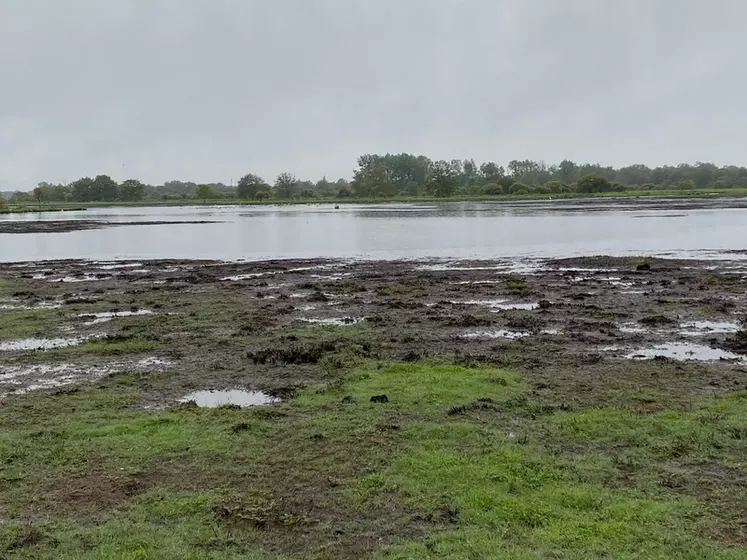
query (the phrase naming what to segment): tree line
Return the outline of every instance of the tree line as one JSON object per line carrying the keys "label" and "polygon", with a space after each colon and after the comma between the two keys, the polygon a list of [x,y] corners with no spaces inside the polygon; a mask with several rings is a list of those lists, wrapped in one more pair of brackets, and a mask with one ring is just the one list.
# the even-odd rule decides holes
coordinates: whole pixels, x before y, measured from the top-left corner
{"label": "tree line", "polygon": [[684,164],[651,168],[640,164],[620,168],[606,167],[596,164],[580,164],[567,160],[555,165],[529,160],[513,160],[505,167],[494,162],[477,163],[473,160],[432,160],[426,156],[403,153],[382,155],[368,154],[359,157],[351,182],[341,178],[332,182],[324,178],[315,182],[299,179],[291,173],[281,173],[270,183],[257,174],[249,173],[240,178],[236,186],[221,183],[199,184],[191,182],[170,181],[160,185],[147,185],[136,179],[128,179],[119,183],[107,175],[81,178],[68,184],[41,183],[31,192],[18,191],[10,195],[10,203],[37,202],[136,202],[146,200],[280,199],[285,200],[296,198],[391,198],[399,196],[489,196],[504,195],[619,192],[626,191],[747,188],[747,167],[719,166],[709,163]]}

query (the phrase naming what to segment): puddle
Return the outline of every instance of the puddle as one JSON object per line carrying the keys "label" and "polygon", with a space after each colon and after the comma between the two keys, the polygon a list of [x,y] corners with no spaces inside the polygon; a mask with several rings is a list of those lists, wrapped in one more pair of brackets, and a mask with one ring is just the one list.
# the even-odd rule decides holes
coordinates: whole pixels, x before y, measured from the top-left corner
{"label": "puddle", "polygon": [[626,358],[637,360],[651,359],[662,356],[676,360],[691,361],[744,360],[744,358],[732,353],[702,345],[685,343],[675,343],[660,344],[650,348],[639,349],[627,355]]}
{"label": "puddle", "polygon": [[232,276],[224,277],[219,280],[223,281],[239,281],[256,278],[261,278],[266,276],[278,274],[278,272],[264,272],[260,273],[252,273]]}
{"label": "puddle", "polygon": [[634,323],[626,323],[618,326],[618,330],[621,332],[631,334],[637,334],[644,333],[648,332],[646,328],[641,327]]}
{"label": "puddle", "polygon": [[150,357],[139,360],[136,365],[138,369],[149,369],[155,366],[166,367],[173,365],[173,363],[167,360],[161,358],[155,357]]}
{"label": "puddle", "polygon": [[133,268],[138,268],[144,266],[143,263],[124,263],[120,264],[100,263],[93,263],[96,264],[98,269],[105,270],[111,270]]}
{"label": "puddle", "polygon": [[62,303],[57,301],[40,302],[32,305],[27,305],[12,301],[4,301],[0,303],[0,310],[23,310],[46,309],[50,310],[54,309],[58,309],[62,307]]}
{"label": "puddle", "polygon": [[531,334],[527,332],[506,330],[504,329],[499,329],[497,330],[490,330],[472,331],[461,336],[461,338],[470,339],[499,339],[499,338],[511,340],[517,340],[531,336]]}
{"label": "puddle", "polygon": [[492,266],[480,265],[470,265],[466,263],[462,264],[457,261],[451,261],[432,264],[422,264],[415,267],[415,270],[422,271],[436,272],[457,271],[499,271],[502,273],[532,275],[537,273],[541,268],[539,264],[535,262],[521,261],[505,261]]}
{"label": "puddle", "polygon": [[601,273],[613,273],[619,271],[616,269],[605,268],[583,267],[562,267],[555,269],[561,272],[583,272],[588,274]]}
{"label": "puddle", "polygon": [[140,310],[136,311],[109,312],[89,313],[79,315],[80,318],[89,319],[91,320],[84,324],[89,326],[108,322],[115,318],[152,315],[154,312],[150,310]]}
{"label": "puddle", "polygon": [[306,318],[302,319],[302,321],[313,324],[332,326],[349,326],[357,324],[363,321],[365,319],[361,317],[342,317],[340,318]]}
{"label": "puddle", "polygon": [[741,329],[739,325],[735,322],[700,321],[695,321],[681,325],[681,334],[688,336],[698,336],[712,334],[733,334],[739,332]]}
{"label": "puddle", "polygon": [[223,391],[197,391],[186,396],[178,401],[182,403],[195,402],[199,407],[214,408],[226,405],[234,405],[242,407],[249,407],[273,404],[280,400],[260,391],[226,390]]}
{"label": "puddle", "polygon": [[493,311],[504,310],[534,310],[539,309],[539,304],[535,303],[523,303],[511,302],[507,300],[473,300],[469,301],[465,301],[461,302],[457,301],[451,301],[452,304],[459,305],[481,305],[490,307]]}
{"label": "puddle", "polygon": [[321,275],[317,274],[311,275],[311,278],[325,282],[326,281],[332,282],[336,281],[340,281],[353,276],[353,273],[336,273],[338,274],[325,275]]}
{"label": "puddle", "polygon": [[69,347],[78,345],[84,342],[86,338],[80,337],[73,338],[43,339],[26,339],[6,341],[0,342],[0,351],[23,351],[46,350]]}
{"label": "puddle", "polygon": [[91,282],[108,280],[114,277],[110,275],[104,276],[99,276],[88,274],[81,276],[66,276],[61,278],[53,279],[48,280],[54,283],[76,283]]}
{"label": "puddle", "polygon": [[157,357],[143,358],[137,362],[111,362],[103,364],[93,365],[64,363],[58,364],[41,364],[26,366],[3,366],[0,371],[0,397],[11,395],[22,395],[35,391],[85,383],[99,379],[104,376],[123,372],[140,372],[144,373],[161,371],[172,363]]}

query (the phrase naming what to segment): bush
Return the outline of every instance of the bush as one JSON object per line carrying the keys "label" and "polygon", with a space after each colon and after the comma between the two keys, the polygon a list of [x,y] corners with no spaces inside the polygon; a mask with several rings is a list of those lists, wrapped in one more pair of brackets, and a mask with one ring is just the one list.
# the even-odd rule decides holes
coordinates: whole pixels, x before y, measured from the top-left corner
{"label": "bush", "polygon": [[0,198],[0,212],[6,212],[8,209],[8,203],[6,199]]}
{"label": "bush", "polygon": [[347,198],[351,197],[353,193],[350,189],[346,187],[341,187],[343,188],[340,188],[337,194],[337,197],[342,198]]}
{"label": "bush", "polygon": [[576,191],[583,193],[590,193],[607,192],[611,190],[612,186],[611,182],[605,177],[598,174],[590,174],[584,176],[578,181]]}
{"label": "bush", "polygon": [[257,199],[269,199],[270,197],[270,193],[266,191],[258,191],[255,195],[256,200]]}
{"label": "bush", "polygon": [[550,181],[545,184],[544,187],[545,192],[555,194],[566,192],[569,190],[569,187],[559,181]]}
{"label": "bush", "polygon": [[503,190],[501,186],[495,183],[488,183],[482,187],[482,194],[494,196],[503,194]]}
{"label": "bush", "polygon": [[509,190],[510,194],[518,195],[519,194],[529,194],[529,187],[526,185],[519,182],[512,184]]}

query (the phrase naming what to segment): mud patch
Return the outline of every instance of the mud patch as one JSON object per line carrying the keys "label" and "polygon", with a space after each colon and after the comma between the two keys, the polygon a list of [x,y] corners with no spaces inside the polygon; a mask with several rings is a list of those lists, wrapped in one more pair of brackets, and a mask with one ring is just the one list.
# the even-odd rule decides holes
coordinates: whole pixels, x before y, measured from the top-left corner
{"label": "mud patch", "polygon": [[42,220],[38,221],[14,221],[0,222],[0,234],[58,233],[91,230],[111,227],[157,225],[201,224],[220,223],[215,221],[143,221],[115,222],[88,220]]}

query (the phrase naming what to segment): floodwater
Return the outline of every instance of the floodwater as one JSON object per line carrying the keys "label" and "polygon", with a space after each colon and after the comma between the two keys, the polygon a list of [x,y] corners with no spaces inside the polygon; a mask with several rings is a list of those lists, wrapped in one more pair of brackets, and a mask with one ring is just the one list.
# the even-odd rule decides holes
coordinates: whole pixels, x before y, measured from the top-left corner
{"label": "floodwater", "polygon": [[655,347],[639,349],[627,355],[627,359],[652,359],[660,356],[676,360],[693,361],[743,360],[743,358],[737,355],[720,349],[712,348],[708,346],[696,344],[675,342],[653,346]]}
{"label": "floodwater", "polygon": [[248,207],[243,206],[99,208],[78,212],[2,215],[0,220],[97,220],[113,222],[148,221],[214,221],[218,223],[127,226],[58,233],[0,234],[0,262],[58,259],[88,259],[101,260],[174,258],[181,259],[257,260],[272,258],[369,258],[373,259],[422,258],[496,259],[501,258],[644,254],[670,256],[717,256],[720,251],[745,249],[747,234],[747,199],[713,199],[697,200],[582,200],[511,203],[497,202],[343,205],[337,211],[332,204]]}
{"label": "floodwater", "polygon": [[227,390],[222,391],[200,391],[189,394],[180,400],[181,403],[194,402],[200,407],[213,408],[217,408],[221,406],[231,405],[243,407],[247,407],[271,404],[279,400],[263,392],[259,391]]}

